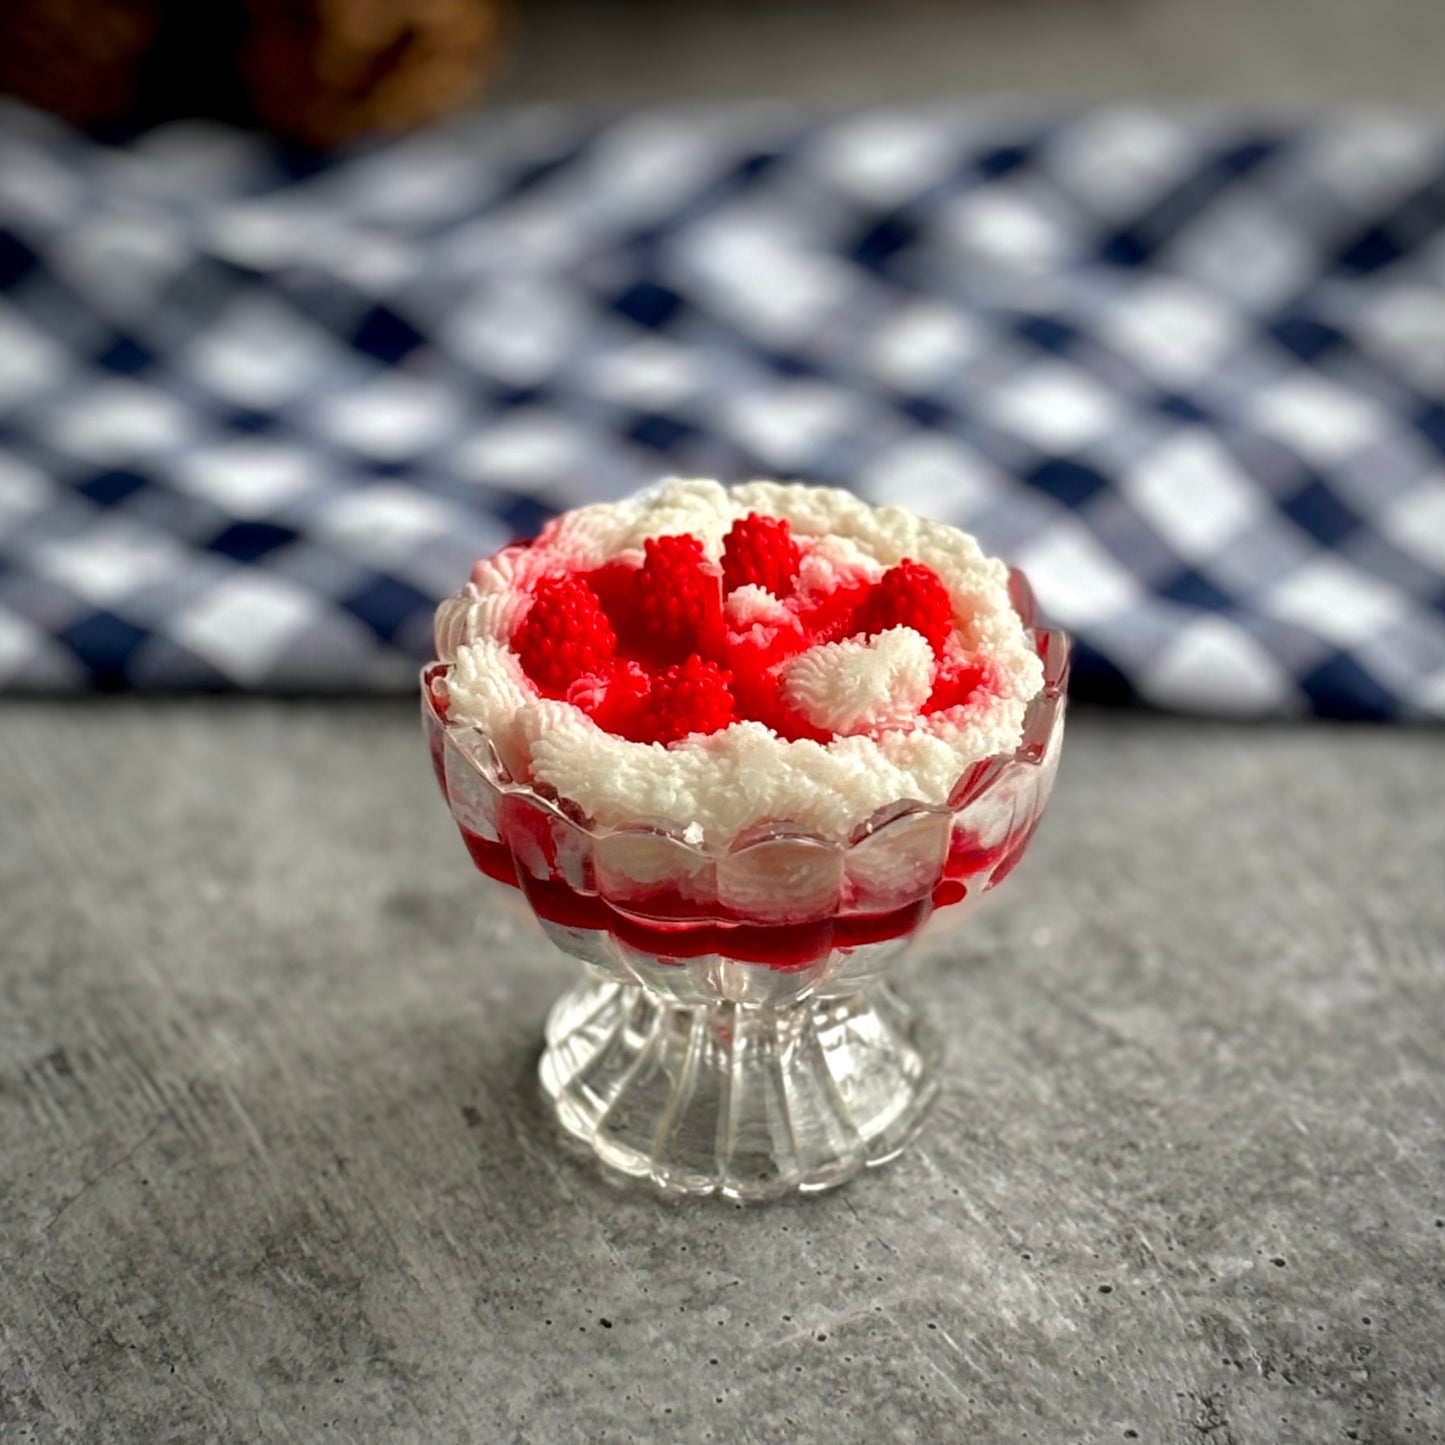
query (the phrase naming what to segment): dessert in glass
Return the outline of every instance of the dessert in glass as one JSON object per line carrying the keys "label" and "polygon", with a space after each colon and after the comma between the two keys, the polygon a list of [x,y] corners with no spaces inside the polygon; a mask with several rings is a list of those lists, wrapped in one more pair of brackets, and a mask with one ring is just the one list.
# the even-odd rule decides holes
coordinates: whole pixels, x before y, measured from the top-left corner
{"label": "dessert in glass", "polygon": [[1068,639],[1039,625],[1029,585],[959,530],[820,486],[673,481],[629,500],[575,509],[485,561],[436,614],[436,659],[422,673],[423,717],[439,784],[477,869],[523,895],[547,936],[587,971],[550,1012],[539,1076],[560,1123],[610,1166],[671,1191],[756,1200],[827,1188],[895,1155],[916,1129],[938,1089],[938,1034],[891,989],[886,976],[931,916],[956,917],[1017,865],[1046,804],[1062,744]]}

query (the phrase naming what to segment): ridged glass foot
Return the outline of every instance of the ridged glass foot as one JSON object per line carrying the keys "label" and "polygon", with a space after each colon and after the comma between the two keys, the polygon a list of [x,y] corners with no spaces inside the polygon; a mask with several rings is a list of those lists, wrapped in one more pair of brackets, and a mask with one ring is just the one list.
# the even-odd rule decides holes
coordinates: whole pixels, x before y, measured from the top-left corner
{"label": "ridged glass foot", "polygon": [[666,1192],[716,1194],[747,1202],[827,1189],[897,1154],[918,1126],[937,1092],[937,1037],[882,983],[842,999],[809,999],[779,1010],[722,1002],[691,1006],[668,1002],[636,986],[587,980],[564,995],[550,1013],[539,1074],[561,1124],[615,1170],[651,1179]]}

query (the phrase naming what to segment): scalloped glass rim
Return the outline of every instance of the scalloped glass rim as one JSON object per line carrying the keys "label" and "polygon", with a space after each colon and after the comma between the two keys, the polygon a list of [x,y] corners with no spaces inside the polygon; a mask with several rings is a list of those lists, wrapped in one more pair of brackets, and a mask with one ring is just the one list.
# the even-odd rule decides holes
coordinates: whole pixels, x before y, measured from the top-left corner
{"label": "scalloped glass rim", "polygon": [[1039,627],[1037,603],[1027,578],[1017,569],[1009,569],[1009,596],[1044,665],[1044,681],[1026,712],[1017,749],[976,761],[965,770],[943,805],[903,799],[877,810],[841,842],[786,823],[759,825],[722,846],[689,840],[685,830],[665,821],[642,819],[622,825],[598,825],[558,799],[511,778],[490,739],[475,726],[451,724],[438,710],[433,684],[449,672],[452,664],[433,659],[421,671],[421,692],[427,717],[501,796],[520,800],[571,829],[580,829],[595,842],[621,837],[663,840],[695,858],[700,868],[785,841],[842,854],[902,822],[926,816],[950,817],[964,807],[978,802],[1014,763],[1042,765],[1066,695],[1072,642],[1062,629]]}

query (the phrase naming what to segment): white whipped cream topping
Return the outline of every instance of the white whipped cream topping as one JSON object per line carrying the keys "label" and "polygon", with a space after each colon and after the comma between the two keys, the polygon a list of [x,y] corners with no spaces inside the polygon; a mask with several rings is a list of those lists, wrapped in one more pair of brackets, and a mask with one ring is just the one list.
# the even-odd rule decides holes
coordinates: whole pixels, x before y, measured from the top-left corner
{"label": "white whipped cream topping", "polygon": [[[712,481],[678,481],[636,499],[575,509],[553,520],[530,548],[510,548],[476,566],[469,584],[437,609],[437,656],[452,663],[450,719],[483,730],[512,774],[570,800],[602,827],[649,821],[692,831],[710,846],[724,846],[742,832],[772,821],[841,839],[881,808],[906,799],[941,805],[972,762],[1016,748],[1026,707],[1043,682],[1041,665],[1008,598],[1006,566],[985,556],[972,536],[894,507],[873,508],[845,491],[759,481],[728,489]],[[753,512],[786,518],[805,549],[798,592],[830,591],[844,578],[873,578],[907,557],[931,567],[949,588],[962,656],[987,660],[993,684],[963,705],[920,717],[931,683],[932,656],[925,641],[909,628],[895,628],[874,638],[815,646],[791,661],[784,685],[817,725],[844,733],[825,744],[781,739],[761,723],[747,721],[672,744],[634,743],[604,731],[576,706],[538,696],[507,645],[536,580],[551,573],[591,569],[619,556],[635,557],[646,538],[684,533],[699,537],[709,558],[719,559],[731,523]],[[777,601],[762,588],[748,587],[729,598],[729,625],[736,631],[781,624]]]}
{"label": "white whipped cream topping", "polygon": [[935,659],[930,643],[914,629],[899,626],[875,635],[816,645],[793,658],[782,668],[783,694],[815,727],[841,735],[876,733],[914,725],[933,688]]}
{"label": "white whipped cream topping", "polygon": [[784,603],[762,586],[747,584],[732,591],[725,599],[724,614],[726,622],[734,631],[743,632],[753,625],[761,625],[767,627],[791,626],[796,619]]}

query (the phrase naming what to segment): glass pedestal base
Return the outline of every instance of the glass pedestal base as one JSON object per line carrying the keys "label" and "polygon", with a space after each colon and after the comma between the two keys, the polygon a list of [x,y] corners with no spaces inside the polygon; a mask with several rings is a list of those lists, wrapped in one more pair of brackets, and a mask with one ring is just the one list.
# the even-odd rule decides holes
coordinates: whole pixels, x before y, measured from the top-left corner
{"label": "glass pedestal base", "polygon": [[588,979],[564,994],[549,1014],[539,1077],[563,1128],[589,1146],[604,1163],[629,1175],[649,1178],[665,1192],[709,1194],[750,1202],[827,1189],[898,1153],[917,1128],[937,1092],[939,1045],[936,1035],[886,986],[876,983],[847,998],[809,999],[778,1009],[723,1002],[685,1006],[658,997],[637,986]]}

